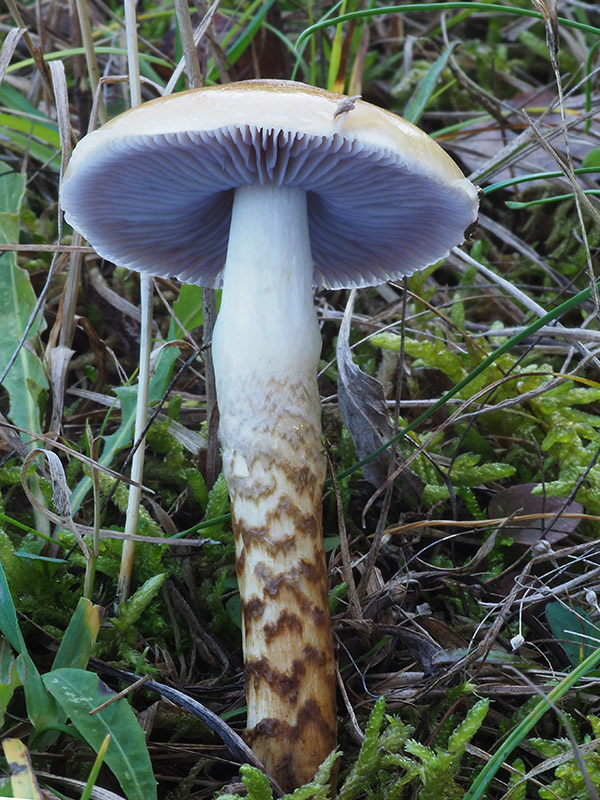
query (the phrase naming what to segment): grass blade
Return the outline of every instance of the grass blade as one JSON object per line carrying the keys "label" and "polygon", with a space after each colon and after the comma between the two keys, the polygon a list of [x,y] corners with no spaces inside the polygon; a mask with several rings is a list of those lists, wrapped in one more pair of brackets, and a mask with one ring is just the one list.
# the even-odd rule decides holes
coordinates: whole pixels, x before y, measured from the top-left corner
{"label": "grass blade", "polygon": [[405,109],[403,116],[409,121],[416,124],[424,111],[434,91],[437,82],[444,69],[453,50],[457,42],[453,42],[447,47],[430,68],[425,76],[420,82]]}
{"label": "grass blade", "polygon": [[[532,9],[466,0],[460,2],[440,2],[385,6],[360,10],[321,20],[303,31],[298,38],[297,45],[312,36],[318,31],[330,26],[351,20],[369,18],[375,16],[399,13],[460,10],[464,10],[502,14],[511,14],[530,17],[543,21],[543,15],[539,12]],[[597,35],[600,34],[600,29],[591,25],[562,17],[557,18],[559,24]]]}

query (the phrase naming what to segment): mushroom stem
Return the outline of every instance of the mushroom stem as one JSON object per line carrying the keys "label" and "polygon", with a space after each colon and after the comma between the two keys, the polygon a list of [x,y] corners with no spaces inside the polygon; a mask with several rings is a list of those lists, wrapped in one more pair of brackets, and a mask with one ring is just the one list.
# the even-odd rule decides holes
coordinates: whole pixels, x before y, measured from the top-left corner
{"label": "mushroom stem", "polygon": [[309,780],[336,743],[335,673],[328,605],[327,571],[322,532],[321,507],[325,465],[321,442],[320,405],[316,376],[321,344],[312,291],[313,260],[311,254],[305,191],[269,184],[243,187],[235,190],[229,243],[223,281],[223,298],[213,337],[213,343],[224,472],[230,492],[241,603],[247,703],[247,738],[253,750],[287,792]]}

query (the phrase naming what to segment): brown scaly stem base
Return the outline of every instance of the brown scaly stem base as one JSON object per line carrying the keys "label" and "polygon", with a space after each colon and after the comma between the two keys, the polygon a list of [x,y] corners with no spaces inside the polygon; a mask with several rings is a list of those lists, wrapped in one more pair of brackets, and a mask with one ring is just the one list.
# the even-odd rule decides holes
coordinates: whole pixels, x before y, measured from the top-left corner
{"label": "brown scaly stem base", "polygon": [[[237,571],[242,603],[248,719],[247,741],[281,786],[288,791],[311,780],[317,768],[336,746],[335,672],[328,605],[327,574],[321,522],[321,495],[325,470],[318,428],[291,416],[277,424],[279,437],[276,465],[273,453],[255,449],[248,466],[247,491],[232,477],[236,490],[232,503],[237,555]],[[293,405],[302,407],[309,399],[304,386],[287,387],[287,392],[304,401]],[[256,491],[267,473],[270,485]],[[256,524],[261,515],[265,522]]]}

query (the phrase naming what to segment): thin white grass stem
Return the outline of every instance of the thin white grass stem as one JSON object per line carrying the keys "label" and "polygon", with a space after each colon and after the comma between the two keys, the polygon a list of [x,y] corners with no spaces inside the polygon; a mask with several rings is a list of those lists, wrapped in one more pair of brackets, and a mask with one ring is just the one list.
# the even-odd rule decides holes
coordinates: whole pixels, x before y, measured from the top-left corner
{"label": "thin white grass stem", "polygon": [[[72,133],[69,114],[68,92],[63,61],[50,62],[49,67],[53,85],[61,146],[61,169],[60,176],[62,180],[68,163]],[[72,343],[75,327],[75,316],[80,278],[82,253],[77,250],[70,252],[68,272],[63,295],[61,325],[59,335],[59,346],[70,348]],[[83,238],[79,232],[73,231],[72,244],[76,247],[80,247],[83,243]]]}
{"label": "thin white grass stem", "polygon": [[[118,587],[118,601],[122,604],[128,597],[134,558],[135,542],[128,537],[137,533],[145,452],[145,442],[144,431],[146,426],[149,389],[152,327],[152,305],[153,283],[151,276],[141,275],[140,280],[141,319],[138,387],[134,433],[134,442],[139,443],[132,460],[131,477],[135,484],[130,484],[125,526],[126,537],[123,548]],[[141,101],[137,39],[137,26],[134,0],[126,0],[125,12],[131,106],[137,106]]]}
{"label": "thin white grass stem", "polygon": [[[93,590],[95,575],[99,553],[100,535],[100,519],[101,511],[100,492],[99,473],[96,467],[92,465],[92,477],[94,508],[92,549],[86,561],[83,596],[88,599],[92,599]],[[94,438],[88,426],[86,432],[90,454],[93,461],[97,461],[98,457],[98,440]]]}
{"label": "thin white grass stem", "polygon": [[[587,341],[596,343],[600,343],[600,331],[590,330],[582,327],[572,328],[566,328],[554,326],[543,326],[536,330],[535,336],[548,336],[556,339],[561,338],[578,342],[582,342]],[[471,338],[486,337],[509,337],[518,334],[525,330],[527,326],[507,326],[507,327],[496,329],[489,329],[481,332],[473,331],[468,332]]]}
{"label": "thin white grass stem", "polygon": [[91,246],[78,246],[58,244],[50,244],[38,245],[26,243],[20,244],[14,244],[0,243],[0,253],[7,251],[16,252],[47,252],[52,253],[77,252],[93,254],[95,251]]}
{"label": "thin white grass stem", "polygon": [[468,254],[458,248],[454,248],[452,252],[457,257],[467,263],[475,267],[482,274],[491,281],[499,286],[516,300],[524,305],[527,309],[538,317],[542,317],[547,314],[547,310],[509,281],[498,275],[484,265],[473,258]]}
{"label": "thin white grass stem", "polygon": [[118,587],[119,602],[126,600],[129,592],[135,547],[135,542],[128,538],[131,534],[136,534],[139,516],[145,451],[143,433],[146,428],[150,373],[150,362],[152,331],[152,300],[153,286],[151,277],[142,276],[140,282],[141,306],[142,311],[140,341],[139,370],[134,439],[136,443],[143,438],[132,457],[131,478],[136,483],[129,486],[128,504],[126,514],[125,533]]}
{"label": "thin white grass stem", "polygon": [[[89,78],[93,97],[95,96],[99,86],[100,76],[94,45],[88,9],[88,5],[86,0],[76,0],[77,11]],[[100,96],[98,104],[98,119],[102,125],[107,121],[107,113],[103,98]]]}

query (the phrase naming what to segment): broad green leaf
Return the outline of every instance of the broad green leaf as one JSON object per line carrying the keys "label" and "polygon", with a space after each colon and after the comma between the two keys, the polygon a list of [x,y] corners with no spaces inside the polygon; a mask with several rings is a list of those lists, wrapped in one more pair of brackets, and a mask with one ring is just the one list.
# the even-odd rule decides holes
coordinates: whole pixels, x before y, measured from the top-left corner
{"label": "broad green leaf", "polygon": [[58,709],[54,700],[44,688],[40,675],[27,650],[26,645],[17,621],[16,612],[3,569],[0,562],[0,631],[12,646],[22,657],[26,671],[24,683],[24,690],[28,717],[36,729],[51,725],[58,720]]}
{"label": "broad green leaf", "polygon": [[118,780],[128,800],[156,800],[157,790],[144,734],[130,706],[124,698],[115,701],[97,713],[90,716],[91,711],[107,701],[114,694],[99,678],[96,674],[76,669],[58,669],[44,675],[44,682],[48,690],[63,707],[75,727],[95,752],[99,752],[108,733],[111,738],[106,754],[105,761]]}
{"label": "broad green leaf", "polygon": [[0,87],[0,106],[12,110],[17,113],[0,115],[0,125],[3,129],[8,141],[12,142],[12,149],[29,155],[46,166],[55,169],[60,167],[59,139],[57,125],[41,114],[39,109],[28,100],[23,94],[4,82]]}
{"label": "broad green leaf", "polygon": [[179,296],[173,305],[173,312],[178,322],[171,318],[168,336],[169,342],[177,339],[181,339],[184,334],[184,329],[188,332],[203,324],[203,308],[202,287],[191,284],[182,284],[180,291]]}
{"label": "broad green leaf", "polygon": [[546,607],[545,613],[549,625],[554,636],[566,653],[572,665],[576,667],[588,656],[597,649],[600,632],[583,609],[577,606],[570,608],[559,602],[550,602]]}
{"label": "broad green leaf", "polygon": [[85,669],[92,653],[92,649],[96,640],[102,617],[102,607],[92,604],[88,599],[81,597],[66,630],[54,660],[52,668],[56,670],[67,666],[80,669]]}
{"label": "broad green leaf", "polygon": [[583,159],[582,166],[585,168],[600,167],[600,148],[594,148],[588,152]]}
{"label": "broad green leaf", "polygon": [[[27,273],[17,266],[16,253],[6,252],[0,258],[0,318],[2,322],[2,336],[0,340],[0,373],[4,370],[21,339],[36,301],[35,295]],[[33,432],[41,431],[39,403],[40,395],[48,386],[41,360],[24,346],[4,381],[4,386],[10,397],[10,419],[17,425]],[[19,215],[25,188],[25,177],[15,171],[6,163],[0,161],[0,243],[17,243],[19,236]],[[36,320],[28,337],[33,339],[42,328],[41,320]]]}

